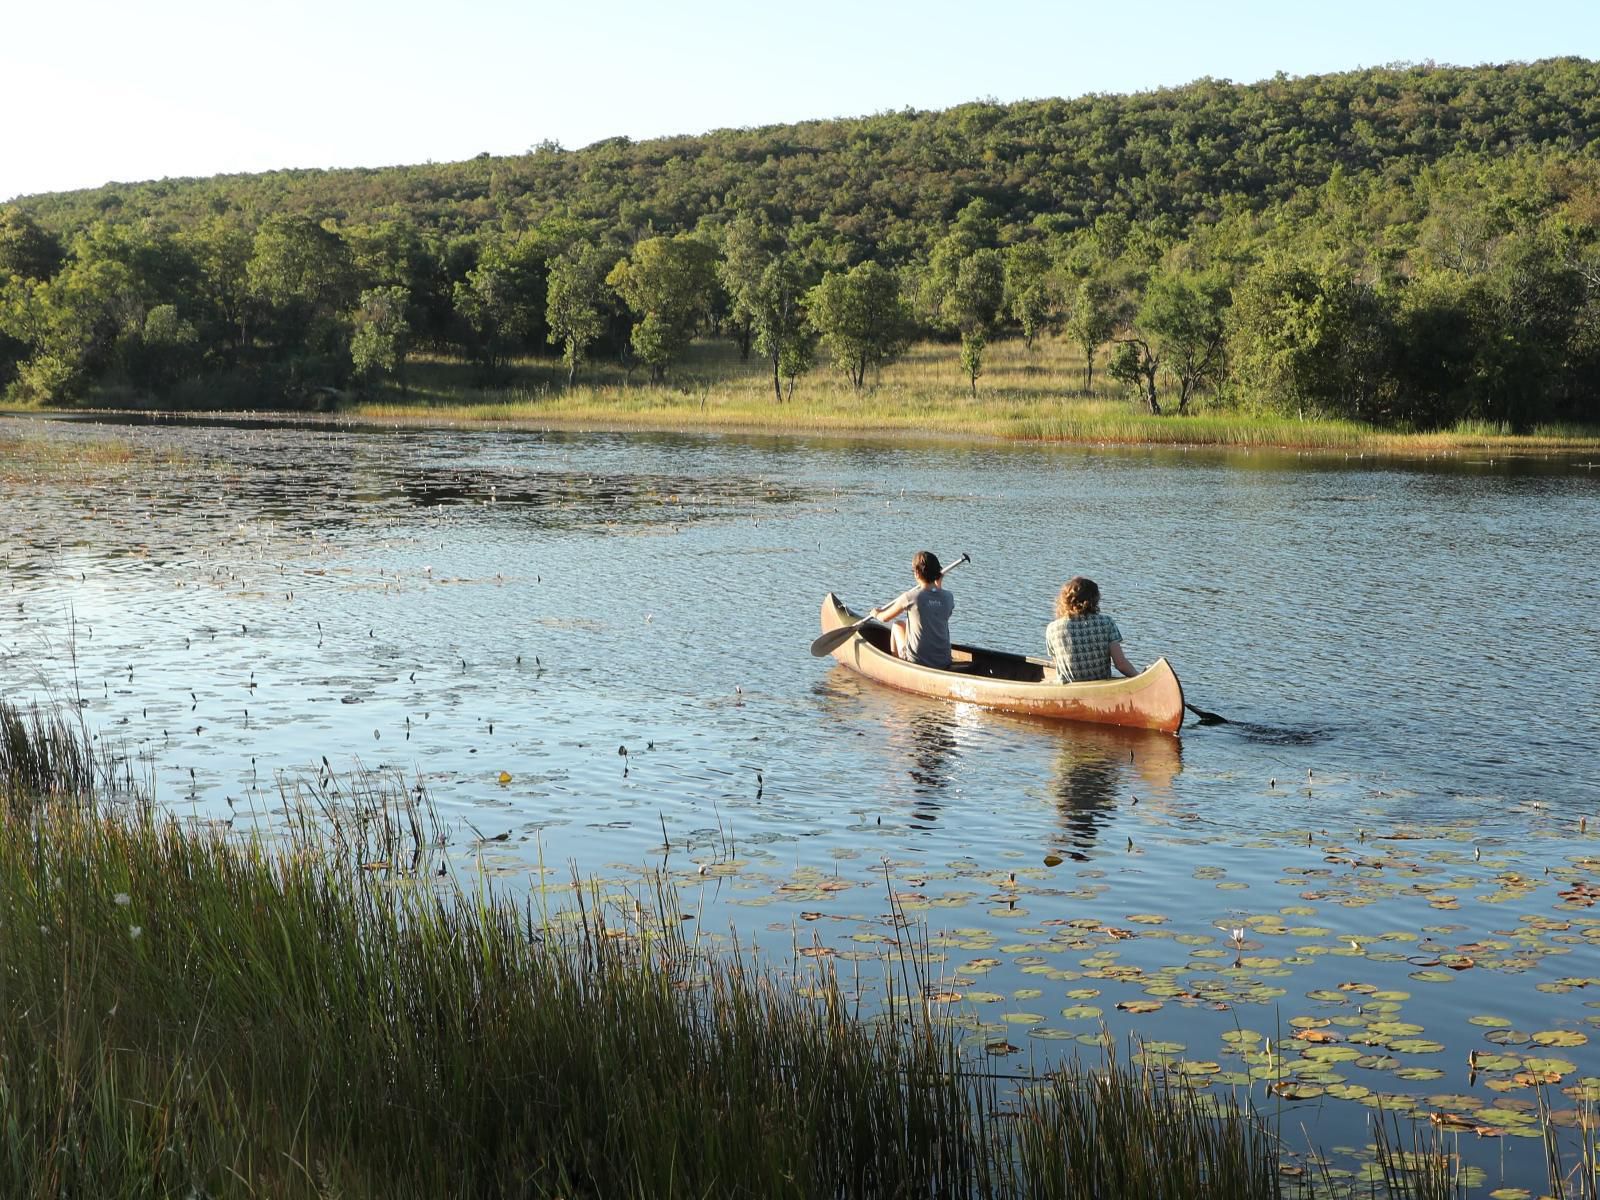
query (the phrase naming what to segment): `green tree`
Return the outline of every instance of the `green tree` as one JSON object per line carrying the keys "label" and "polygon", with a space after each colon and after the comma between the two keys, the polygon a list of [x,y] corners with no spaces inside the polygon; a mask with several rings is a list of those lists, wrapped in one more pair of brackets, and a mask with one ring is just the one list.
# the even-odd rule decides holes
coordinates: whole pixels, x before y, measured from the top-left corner
{"label": "green tree", "polygon": [[787,381],[786,398],[792,399],[798,377],[809,372],[814,366],[818,334],[808,323],[802,325],[795,336],[786,341],[779,356],[778,368],[783,378]]}
{"label": "green tree", "polygon": [[341,386],[350,370],[349,315],[359,291],[348,246],[336,229],[303,216],[277,214],[268,218],[256,231],[246,272],[256,329],[275,363],[274,386],[292,397],[314,386]]}
{"label": "green tree", "polygon": [[1023,333],[1025,347],[1031,351],[1035,338],[1060,324],[1061,296],[1049,251],[1038,242],[1021,242],[1008,247],[1005,253],[1005,308]]}
{"label": "green tree", "polygon": [[638,243],[631,254],[614,265],[606,280],[637,318],[630,343],[650,370],[652,381],[659,382],[684,352],[698,326],[708,315],[716,283],[716,248],[694,234],[651,238]]}
{"label": "green tree", "polygon": [[11,275],[38,282],[51,279],[61,267],[66,256],[60,241],[40,227],[36,221],[22,209],[13,206],[0,209],[0,281]]}
{"label": "green tree", "polygon": [[197,270],[191,301],[198,311],[199,333],[203,347],[229,362],[250,345],[253,315],[253,295],[248,268],[254,251],[254,234],[235,220],[213,214],[178,237]]}
{"label": "green tree", "polygon": [[350,357],[356,374],[364,385],[387,376],[397,377],[403,394],[407,389],[406,364],[411,330],[408,317],[409,291],[403,286],[389,285],[369,289],[361,293],[354,315]]}
{"label": "green tree", "polygon": [[970,231],[958,229],[935,245],[924,284],[924,304],[937,324],[960,335],[962,345],[961,362],[974,397],[989,332],[994,328],[1005,301],[1005,261],[1000,251],[981,247]]}
{"label": "green tree", "polygon": [[1083,352],[1085,364],[1084,391],[1089,392],[1092,388],[1095,355],[1100,347],[1111,339],[1116,330],[1117,320],[1114,290],[1107,281],[1099,277],[1089,277],[1080,281],[1073,296],[1069,315],[1064,326],[1064,332]]}
{"label": "green tree", "polygon": [[498,381],[513,353],[541,345],[546,337],[547,273],[544,242],[532,234],[515,237],[492,237],[481,246],[477,262],[453,288],[453,305],[464,328],[466,345],[486,382]]}
{"label": "green tree", "polygon": [[1236,290],[1229,321],[1229,355],[1245,400],[1259,407],[1301,416],[1362,416],[1370,406],[1379,381],[1386,317],[1381,303],[1347,266],[1333,262],[1315,264],[1274,252],[1251,270]]}
{"label": "green tree", "polygon": [[912,327],[910,309],[903,298],[898,275],[871,260],[844,272],[830,272],[807,293],[806,306],[811,322],[838,367],[843,370],[857,392],[862,389],[868,370],[882,367],[902,353],[909,340]]}
{"label": "green tree", "polygon": [[274,215],[256,231],[246,273],[252,296],[272,315],[279,338],[285,341],[303,340],[315,321],[329,322],[347,310],[355,294],[355,277],[348,247],[338,232],[303,216]]}
{"label": "green tree", "polygon": [[136,339],[131,339],[126,355],[130,379],[138,387],[156,396],[166,395],[176,383],[194,374],[199,364],[199,336],[194,325],[183,317],[175,305],[163,304],[150,308]]}
{"label": "green tree", "polygon": [[[769,363],[775,402],[783,401],[780,379],[786,361],[795,367],[806,357],[796,349],[808,339],[804,301],[807,290],[807,273],[801,258],[791,253],[782,253],[771,258],[751,285],[741,291],[739,303],[747,314],[756,347]],[[790,375],[792,386],[797,370]]]}
{"label": "green tree", "polygon": [[[1197,389],[1219,382],[1225,365],[1225,322],[1228,300],[1228,285],[1218,276],[1161,273],[1151,279],[1138,316],[1138,324],[1156,344],[1166,370],[1179,390],[1178,412],[1185,415]],[[1155,412],[1153,391],[1147,396]]]}
{"label": "green tree", "polygon": [[606,257],[600,248],[584,244],[570,249],[551,262],[549,274],[547,308],[548,340],[562,347],[563,360],[567,367],[567,387],[574,386],[579,365],[585,360],[589,346],[606,331],[606,296],[604,281],[608,266]]}

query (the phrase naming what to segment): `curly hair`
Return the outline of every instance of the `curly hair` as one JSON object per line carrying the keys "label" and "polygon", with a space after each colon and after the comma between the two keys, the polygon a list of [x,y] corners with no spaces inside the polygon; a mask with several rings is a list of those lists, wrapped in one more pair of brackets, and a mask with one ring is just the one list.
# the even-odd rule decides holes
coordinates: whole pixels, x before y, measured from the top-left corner
{"label": "curly hair", "polygon": [[1093,614],[1099,612],[1100,591],[1097,584],[1087,577],[1075,576],[1062,587],[1056,600],[1055,615],[1057,619]]}

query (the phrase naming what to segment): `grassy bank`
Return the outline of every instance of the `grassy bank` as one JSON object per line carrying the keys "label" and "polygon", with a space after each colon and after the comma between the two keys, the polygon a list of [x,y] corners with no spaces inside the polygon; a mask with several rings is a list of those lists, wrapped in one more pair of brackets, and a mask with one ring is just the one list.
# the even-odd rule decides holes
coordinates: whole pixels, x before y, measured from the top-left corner
{"label": "grassy bank", "polygon": [[[1271,1125],[1230,1098],[1210,1099],[1147,1068],[1113,1062],[1025,1081],[998,1078],[962,1054],[914,987],[888,999],[893,1020],[856,1013],[824,974],[803,989],[759,962],[703,950],[682,935],[667,897],[610,902],[581,887],[577,907],[557,918],[534,895],[518,903],[457,882],[439,856],[439,831],[418,794],[402,785],[352,788],[330,778],[290,802],[287,829],[269,840],[220,825],[186,827],[139,803],[86,802],[70,766],[64,786],[39,788],[39,775],[5,781],[13,800],[0,830],[0,1183],[6,1196],[538,1197],[1268,1197],[1302,1190],[1347,1195],[1329,1176],[1288,1172]],[[1430,1151],[1409,1171],[1380,1144],[1379,1158],[1400,1196],[1448,1195],[1446,1161]],[[73,728],[12,715],[8,729],[57,739]],[[47,751],[27,749],[0,762],[39,764]]]}
{"label": "grassy bank", "polygon": [[1192,416],[1151,415],[1099,370],[1085,390],[1081,355],[1063,340],[1044,339],[1029,350],[1016,340],[991,346],[976,400],[967,392],[954,346],[922,344],[880,374],[870,389],[858,394],[824,366],[799,381],[792,398],[777,404],[762,363],[742,361],[727,342],[699,342],[666,385],[655,386],[608,363],[591,367],[570,392],[557,365],[536,359],[512,365],[501,387],[477,388],[467,364],[435,359],[413,363],[407,393],[388,388],[346,408],[352,416],[389,421],[489,423],[533,427],[560,425],[613,428],[684,429],[964,437],[1113,444],[1213,445],[1421,455],[1474,451],[1506,452],[1600,451],[1600,429],[1549,428],[1518,436],[1479,422],[1430,433],[1390,432],[1352,422],[1306,420],[1238,412],[1201,401]]}

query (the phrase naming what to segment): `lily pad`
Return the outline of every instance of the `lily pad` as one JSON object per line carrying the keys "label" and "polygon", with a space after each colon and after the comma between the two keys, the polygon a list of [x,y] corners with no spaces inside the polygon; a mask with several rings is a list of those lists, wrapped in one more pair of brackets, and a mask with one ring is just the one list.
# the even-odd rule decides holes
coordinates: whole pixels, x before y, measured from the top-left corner
{"label": "lily pad", "polygon": [[1532,1038],[1534,1043],[1541,1046],[1569,1048],[1587,1044],[1588,1040],[1587,1035],[1577,1031],[1565,1030],[1550,1030],[1533,1033]]}

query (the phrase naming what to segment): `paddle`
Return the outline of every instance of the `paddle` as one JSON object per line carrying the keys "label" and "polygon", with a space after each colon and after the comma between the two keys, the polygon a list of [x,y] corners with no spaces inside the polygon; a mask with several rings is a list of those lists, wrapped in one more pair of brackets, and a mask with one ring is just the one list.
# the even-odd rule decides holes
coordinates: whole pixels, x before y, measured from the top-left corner
{"label": "paddle", "polygon": [[[827,656],[844,643],[860,629],[875,619],[869,615],[848,626],[841,627],[823,634],[812,642],[810,652],[813,657],[822,657]],[[945,574],[971,560],[969,554],[963,553],[958,560],[943,569]]]}
{"label": "paddle", "polygon": [[1228,719],[1218,714],[1204,710],[1186,702],[1183,707],[1198,717],[1200,725],[1209,725],[1223,723],[1231,723]]}

